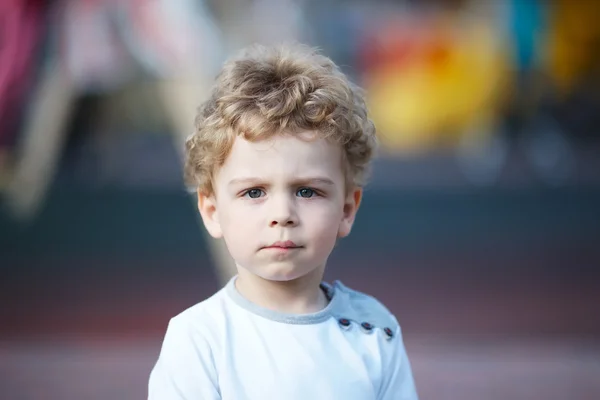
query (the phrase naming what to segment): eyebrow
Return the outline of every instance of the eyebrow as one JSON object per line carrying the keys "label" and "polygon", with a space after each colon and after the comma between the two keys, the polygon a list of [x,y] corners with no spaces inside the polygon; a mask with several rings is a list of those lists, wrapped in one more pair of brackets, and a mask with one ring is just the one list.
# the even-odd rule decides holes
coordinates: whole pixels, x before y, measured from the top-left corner
{"label": "eyebrow", "polygon": [[[331,186],[335,185],[334,181],[328,178],[322,177],[302,177],[300,178],[294,179],[293,183],[297,185],[304,184],[306,185],[311,184],[322,184]],[[263,183],[267,180],[259,177],[251,177],[247,178],[236,178],[231,180],[228,184],[228,186],[241,185],[254,185]]]}

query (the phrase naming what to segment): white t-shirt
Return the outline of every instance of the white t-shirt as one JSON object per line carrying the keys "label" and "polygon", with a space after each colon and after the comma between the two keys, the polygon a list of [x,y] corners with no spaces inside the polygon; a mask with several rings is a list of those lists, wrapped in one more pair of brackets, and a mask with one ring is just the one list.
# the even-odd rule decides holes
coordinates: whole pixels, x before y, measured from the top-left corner
{"label": "white t-shirt", "polygon": [[338,281],[331,285],[321,284],[330,299],[328,306],[317,313],[298,315],[281,313],[262,308],[242,297],[236,289],[233,278],[224,288],[208,299],[184,311],[170,321],[158,360],[150,375],[148,400],[218,399],[229,400],[305,400],[309,399],[380,400],[414,400],[418,399],[409,361],[403,343],[400,327],[395,317],[376,299],[348,288]]}

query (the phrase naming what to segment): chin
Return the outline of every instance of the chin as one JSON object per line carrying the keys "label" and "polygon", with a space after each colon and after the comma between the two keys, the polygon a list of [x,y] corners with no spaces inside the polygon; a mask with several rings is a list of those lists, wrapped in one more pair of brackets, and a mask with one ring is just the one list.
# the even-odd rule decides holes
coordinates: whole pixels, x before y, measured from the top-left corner
{"label": "chin", "polygon": [[302,277],[314,271],[314,268],[308,268],[295,265],[288,263],[274,263],[257,268],[254,272],[265,280],[275,281],[292,281]]}

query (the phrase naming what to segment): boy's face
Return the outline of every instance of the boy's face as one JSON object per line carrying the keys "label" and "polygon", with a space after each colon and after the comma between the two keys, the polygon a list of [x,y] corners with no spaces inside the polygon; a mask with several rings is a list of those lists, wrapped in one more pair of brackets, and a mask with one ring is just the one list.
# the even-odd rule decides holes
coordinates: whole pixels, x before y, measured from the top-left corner
{"label": "boy's face", "polygon": [[[277,135],[271,139],[253,143],[237,136],[226,162],[215,175],[213,184],[215,195],[208,197],[199,193],[199,208],[206,227],[213,237],[223,237],[237,266],[268,280],[286,281],[296,279],[323,268],[335,244],[337,238],[345,236],[350,232],[361,197],[361,189],[346,192],[341,147],[322,139],[305,140],[291,135]],[[305,132],[305,139],[310,138],[311,132]]]}

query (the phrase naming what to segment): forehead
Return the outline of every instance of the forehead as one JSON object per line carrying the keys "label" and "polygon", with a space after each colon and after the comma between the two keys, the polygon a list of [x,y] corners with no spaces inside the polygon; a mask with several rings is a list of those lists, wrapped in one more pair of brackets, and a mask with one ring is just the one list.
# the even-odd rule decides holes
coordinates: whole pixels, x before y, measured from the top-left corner
{"label": "forehead", "polygon": [[312,175],[319,175],[334,180],[343,179],[342,156],[341,146],[321,138],[317,138],[309,133],[302,133],[297,135],[285,134],[276,135],[268,139],[257,141],[249,141],[240,136],[236,137],[230,152],[224,164],[217,174],[217,178],[234,179],[240,177],[283,178]]}

